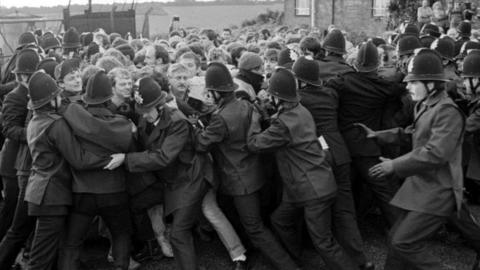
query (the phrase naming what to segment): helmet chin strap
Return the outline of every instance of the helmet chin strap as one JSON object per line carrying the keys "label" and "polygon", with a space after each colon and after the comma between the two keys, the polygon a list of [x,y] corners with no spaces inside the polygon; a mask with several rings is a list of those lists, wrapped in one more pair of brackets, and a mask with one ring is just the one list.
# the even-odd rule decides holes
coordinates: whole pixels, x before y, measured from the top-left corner
{"label": "helmet chin strap", "polygon": [[474,86],[473,82],[473,78],[470,77],[469,80],[470,86],[472,90],[472,93],[476,93],[477,88],[480,86],[480,78]]}

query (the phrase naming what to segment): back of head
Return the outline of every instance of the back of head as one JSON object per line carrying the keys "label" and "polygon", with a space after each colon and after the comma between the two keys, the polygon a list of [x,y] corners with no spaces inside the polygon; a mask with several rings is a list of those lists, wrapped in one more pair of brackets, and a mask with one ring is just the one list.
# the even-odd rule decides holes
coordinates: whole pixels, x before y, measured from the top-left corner
{"label": "back of head", "polygon": [[337,54],[341,55],[346,54],[346,41],[344,36],[342,32],[338,29],[333,29],[327,34],[323,42],[323,48],[328,52]]}
{"label": "back of head", "polygon": [[371,72],[377,70],[378,67],[380,63],[379,58],[378,50],[371,40],[369,40],[361,45],[358,52],[356,60],[354,65],[357,71],[360,72],[366,72],[364,73]]}

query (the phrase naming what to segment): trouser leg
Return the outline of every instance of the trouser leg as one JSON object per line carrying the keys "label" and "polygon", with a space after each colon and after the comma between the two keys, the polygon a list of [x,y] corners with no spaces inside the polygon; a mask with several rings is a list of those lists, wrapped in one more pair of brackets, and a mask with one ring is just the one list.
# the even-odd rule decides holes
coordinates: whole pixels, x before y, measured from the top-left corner
{"label": "trouser leg", "polygon": [[352,270],[358,268],[352,262],[346,253],[333,236],[331,229],[331,207],[335,199],[329,199],[327,200],[313,200],[305,203],[304,210],[304,216],[309,234],[316,249],[319,253],[329,269],[344,270]]}
{"label": "trouser leg", "polygon": [[476,252],[480,256],[480,223],[476,219],[471,213],[467,205],[463,203],[460,213],[456,213],[450,217],[449,217],[448,221],[454,225],[460,232],[463,236]]}
{"label": "trouser leg", "polygon": [[35,227],[35,218],[28,215],[28,203],[24,201],[26,187],[28,180],[28,176],[18,176],[18,184],[20,188],[18,199],[12,224],[0,244],[0,269],[8,269],[15,261],[16,257]]}
{"label": "trouser leg", "polygon": [[297,266],[290,256],[283,248],[279,242],[274,236],[269,229],[265,227],[261,217],[258,193],[248,194],[250,195],[238,196],[234,196],[233,201],[239,215],[241,223],[254,246],[261,250],[262,253],[274,264],[277,269],[286,270],[296,269]]}
{"label": "trouser leg", "polygon": [[390,247],[386,262],[385,269],[398,270],[411,270],[409,269],[426,270],[441,269],[440,260],[428,252],[425,241],[437,231],[445,222],[446,218],[412,211],[406,211],[401,217],[394,226],[391,232],[390,243]]}
{"label": "trouser leg", "polygon": [[338,166],[333,166],[333,170],[337,185],[337,195],[332,210],[332,221],[333,225],[332,227],[335,238],[337,239],[339,243],[352,258],[358,266],[366,263],[366,258],[363,249],[363,240],[359,231],[356,217],[355,206],[352,193],[350,177],[350,163]]}
{"label": "trouser leg", "polygon": [[18,197],[19,193],[19,187],[17,179],[14,177],[2,176],[3,190],[4,199],[3,206],[0,211],[0,241],[4,237],[7,231],[10,227],[12,223],[15,212]]}
{"label": "trouser leg", "polygon": [[80,250],[83,243],[86,235],[93,219],[93,216],[88,215],[79,213],[73,212],[68,217],[67,227],[64,245],[60,253],[60,260],[59,264],[61,269],[75,270],[79,269],[79,264]]}
{"label": "trouser leg", "polygon": [[30,254],[30,259],[28,265],[27,270],[51,270],[56,269],[58,255],[58,251],[65,227],[66,216],[39,216],[37,219],[34,237]]}
{"label": "trouser leg", "polygon": [[207,220],[210,222],[217,233],[222,243],[229,253],[232,260],[240,256],[246,252],[246,250],[236,232],[231,224],[219,207],[217,203],[216,196],[216,192],[211,188],[206,194],[202,202],[202,211]]}
{"label": "trouser leg", "polygon": [[171,235],[171,242],[178,269],[183,270],[196,270],[198,266],[195,249],[193,235],[192,231],[194,227],[198,217],[201,212],[201,207],[199,203],[176,210],[173,214],[173,221]]}
{"label": "trouser leg", "polygon": [[399,212],[398,208],[391,205],[390,202],[395,194],[395,188],[389,179],[385,178],[377,178],[371,177],[368,173],[369,169],[381,161],[377,157],[356,157],[352,159],[352,163],[362,180],[366,181],[367,186],[373,193],[381,210],[383,215],[391,227],[395,222]]}
{"label": "trouser leg", "polygon": [[302,245],[302,239],[301,235],[298,230],[298,224],[302,216],[302,209],[292,204],[282,202],[274,211],[271,216],[271,224],[275,232],[280,238],[283,244],[296,261],[300,260],[303,248]]}
{"label": "trouser leg", "polygon": [[104,207],[99,210],[100,214],[110,232],[112,239],[112,254],[114,259],[114,263],[115,269],[128,269],[130,254],[130,248],[131,226],[130,213],[127,204],[114,205],[116,206]]}

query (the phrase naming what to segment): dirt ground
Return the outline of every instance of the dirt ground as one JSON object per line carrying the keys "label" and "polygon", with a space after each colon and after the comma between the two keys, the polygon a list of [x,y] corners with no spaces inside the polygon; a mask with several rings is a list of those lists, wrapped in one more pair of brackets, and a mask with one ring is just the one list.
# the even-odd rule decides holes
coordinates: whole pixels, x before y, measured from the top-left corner
{"label": "dirt ground", "polygon": [[[429,249],[442,260],[445,269],[470,270],[475,258],[475,252],[459,239],[457,233],[448,233],[448,237],[438,236],[427,244]],[[364,238],[365,246],[365,250],[367,257],[375,263],[378,269],[384,269],[383,266],[386,256],[386,239],[384,231],[384,224],[382,220],[379,216],[372,214],[365,219],[364,223],[360,223],[360,227]],[[215,237],[211,242],[204,242],[197,239],[197,250],[201,265],[207,270],[225,270],[233,268],[228,255],[219,240]],[[108,241],[98,239],[94,241],[89,241],[85,247],[82,260],[86,263],[87,269],[109,270],[113,269],[106,260]],[[310,246],[304,252],[303,260],[306,264],[302,266],[304,270],[321,270],[326,269],[321,259]],[[142,270],[172,270],[176,269],[173,259],[159,258],[160,259],[151,261],[140,268]],[[258,270],[274,270],[258,252],[249,255],[251,263],[251,269]],[[473,210],[476,216],[480,216],[480,207],[476,206]]]}

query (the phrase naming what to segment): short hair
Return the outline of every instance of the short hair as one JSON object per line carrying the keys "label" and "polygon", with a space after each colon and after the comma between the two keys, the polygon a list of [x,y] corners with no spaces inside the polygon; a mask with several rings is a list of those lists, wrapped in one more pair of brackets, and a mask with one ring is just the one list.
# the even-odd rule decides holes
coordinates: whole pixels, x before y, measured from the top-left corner
{"label": "short hair", "polygon": [[225,50],[220,48],[214,47],[213,47],[209,50],[208,55],[207,59],[208,61],[209,62],[214,62],[220,60],[218,59],[223,59],[225,63],[227,63],[229,59],[228,54]]}
{"label": "short hair", "polygon": [[123,77],[127,77],[133,80],[131,72],[127,69],[122,67],[115,67],[117,68],[113,68],[107,75],[111,81],[113,87],[115,85],[116,79],[116,78]]}
{"label": "short hair", "polygon": [[93,65],[88,65],[82,69],[81,75],[83,88],[84,89],[86,89],[86,86],[89,78],[102,69],[98,67],[92,64]]}
{"label": "short hair", "polygon": [[188,47],[184,47],[180,48],[176,51],[175,56],[175,60],[178,61],[180,57],[181,56],[187,52],[192,52],[192,50]]}
{"label": "short hair", "polygon": [[103,53],[104,58],[106,56],[111,56],[117,59],[122,65],[126,65],[127,63],[126,57],[125,56],[122,52],[115,48],[110,48]]}
{"label": "short hair", "polygon": [[229,28],[225,28],[224,27],[223,32],[230,32],[228,33],[232,34],[232,30]]}
{"label": "short hair", "polygon": [[189,72],[188,68],[184,65],[179,63],[175,63],[171,65],[170,65],[168,69],[167,74],[170,77],[172,77],[173,73],[182,72],[189,73]]}
{"label": "short hair", "polygon": [[182,59],[193,59],[197,68],[199,68],[201,66],[201,62],[199,57],[194,53],[191,50],[190,52],[186,52],[179,56],[178,61],[180,61]]}
{"label": "short hair", "polygon": [[312,52],[315,55],[319,54],[321,51],[321,45],[318,39],[311,37],[307,36],[300,40],[299,46],[302,51],[308,50]]}
{"label": "short hair", "polygon": [[107,74],[113,69],[117,67],[123,67],[122,63],[112,56],[103,56],[96,62],[96,66],[103,69]]}

